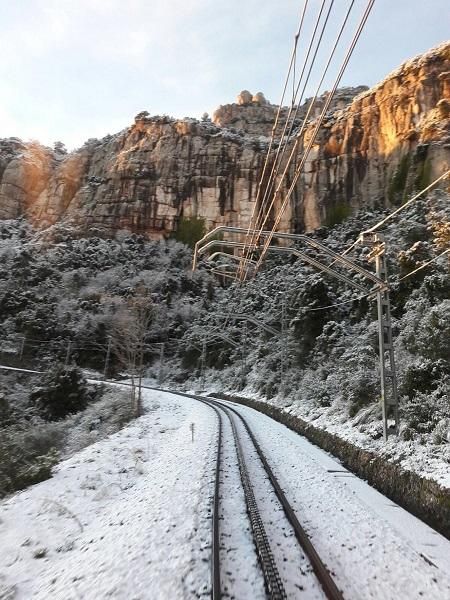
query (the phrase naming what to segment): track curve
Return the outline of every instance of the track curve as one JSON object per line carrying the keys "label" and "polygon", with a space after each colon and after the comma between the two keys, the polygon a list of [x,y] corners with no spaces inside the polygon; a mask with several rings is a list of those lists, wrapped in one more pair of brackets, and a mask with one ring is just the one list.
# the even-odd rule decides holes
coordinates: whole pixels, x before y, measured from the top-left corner
{"label": "track curve", "polygon": [[[227,403],[213,398],[156,388],[151,388],[172,393],[200,401],[214,410],[217,416],[219,429],[213,504],[212,543],[212,599],[217,600],[223,597],[220,585],[220,543],[219,520],[220,487],[219,483],[221,467],[220,457],[222,448],[222,420],[221,411],[229,418],[233,432],[240,468],[242,484],[244,489],[249,516],[255,539],[255,544],[265,580],[268,597],[272,600],[281,600],[287,597],[275,563],[254,496],[240,441],[235,422],[231,414],[235,415],[241,422],[253,445],[285,514],[287,519],[294,531],[296,539],[308,558],[318,581],[324,593],[329,600],[344,600],[344,596],[337,586],[332,576],[316,550],[305,530],[301,525],[262,449],[247,421],[238,411]],[[260,531],[262,540],[257,540]]]}

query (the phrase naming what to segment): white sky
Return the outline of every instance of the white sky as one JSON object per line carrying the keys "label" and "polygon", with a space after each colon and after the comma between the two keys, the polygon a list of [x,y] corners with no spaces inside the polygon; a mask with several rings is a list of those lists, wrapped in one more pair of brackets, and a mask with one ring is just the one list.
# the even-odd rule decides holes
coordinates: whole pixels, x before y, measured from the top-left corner
{"label": "white sky", "polygon": [[[81,145],[88,137],[100,137],[128,126],[137,112],[147,110],[152,114],[199,117],[205,111],[212,113],[218,105],[233,102],[240,90],[262,91],[271,102],[278,103],[304,0],[229,0],[223,4],[210,0],[14,0],[0,0],[0,137],[16,136],[26,139],[37,139],[49,145],[60,139],[70,148]],[[449,38],[450,8],[449,0],[376,0],[374,8],[343,79],[342,85],[374,84],[403,61]],[[336,31],[349,0],[334,0],[330,31]],[[305,33],[310,35],[313,18],[320,8],[321,0],[309,0],[309,17]],[[356,0],[352,31],[366,4],[366,0]],[[340,57],[350,38],[346,37]],[[299,41],[306,45],[307,35]]]}

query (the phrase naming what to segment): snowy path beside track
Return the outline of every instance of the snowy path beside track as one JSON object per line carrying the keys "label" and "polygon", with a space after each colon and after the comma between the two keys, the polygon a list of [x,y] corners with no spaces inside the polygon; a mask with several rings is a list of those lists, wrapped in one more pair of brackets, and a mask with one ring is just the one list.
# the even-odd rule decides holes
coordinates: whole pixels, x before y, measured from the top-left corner
{"label": "snowy path beside track", "polygon": [[[213,412],[198,402],[177,396],[145,390],[144,397],[150,412],[111,437],[85,449],[59,465],[54,477],[0,502],[0,598],[53,600],[100,599],[160,600],[209,597],[210,521],[209,515],[216,436],[216,420]],[[191,440],[191,422],[195,427],[194,444]]]}

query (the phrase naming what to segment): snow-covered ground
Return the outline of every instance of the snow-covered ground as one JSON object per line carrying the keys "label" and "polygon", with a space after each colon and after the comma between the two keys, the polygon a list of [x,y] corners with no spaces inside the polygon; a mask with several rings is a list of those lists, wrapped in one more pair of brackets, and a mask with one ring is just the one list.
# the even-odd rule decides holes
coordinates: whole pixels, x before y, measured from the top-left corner
{"label": "snow-covered ground", "polygon": [[[0,502],[0,599],[100,599],[169,600],[210,597],[210,514],[216,451],[217,423],[213,410],[194,400],[168,393],[145,390],[145,400],[149,412],[118,433],[87,448],[60,464],[53,478]],[[250,422],[303,525],[309,531],[324,561],[333,570],[347,600],[370,598],[388,600],[429,598],[444,600],[450,598],[450,542],[348,473],[337,461],[285,427],[248,408],[239,408]],[[232,448],[227,442],[223,457],[227,482],[225,515],[234,520],[229,527],[232,545],[243,544],[225,569],[235,571],[232,580],[237,600],[251,600],[262,595],[244,512],[242,495],[236,478],[237,467]],[[253,454],[244,441],[248,461]],[[236,586],[236,578],[246,582]],[[298,598],[309,598],[300,592]]]}
{"label": "snow-covered ground", "polygon": [[356,446],[375,453],[379,455],[386,460],[394,462],[406,470],[415,472],[422,477],[436,481],[439,485],[450,490],[450,443],[438,445],[431,443],[425,443],[421,444],[416,441],[405,441],[391,435],[386,442],[381,438],[375,439],[367,432],[360,431],[354,424],[352,419],[348,419],[344,410],[337,407],[319,410],[310,410],[299,404],[286,407],[286,412],[295,415],[319,428],[336,435],[340,438],[348,441]]}
{"label": "snow-covered ground", "polygon": [[[58,600],[111,598],[130,599],[166,599],[207,597],[209,581],[210,526],[209,513],[216,429],[215,416],[198,402],[173,395],[147,391],[144,400],[151,411],[118,433],[85,449],[59,465],[54,477],[0,502],[0,598]],[[194,423],[194,443],[191,437],[191,423]]]}

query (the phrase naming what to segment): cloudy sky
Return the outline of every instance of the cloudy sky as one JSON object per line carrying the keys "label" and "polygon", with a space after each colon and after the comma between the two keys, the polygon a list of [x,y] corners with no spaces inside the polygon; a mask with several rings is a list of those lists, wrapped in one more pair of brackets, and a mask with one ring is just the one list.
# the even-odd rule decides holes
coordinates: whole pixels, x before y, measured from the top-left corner
{"label": "cloudy sky", "polygon": [[[100,137],[127,127],[137,112],[148,109],[149,113],[199,117],[205,111],[212,113],[218,105],[233,102],[239,90],[262,91],[274,104],[279,100],[300,15],[304,0],[231,0],[219,3],[212,0],[13,0],[0,0],[0,137],[16,136],[49,144],[61,139],[70,148],[80,145],[89,137]],[[450,9],[448,0],[377,0],[342,82],[343,85],[374,84],[403,61],[449,38]],[[328,52],[349,0],[335,0],[330,19],[330,31],[324,38],[324,53]],[[306,23],[300,41],[300,50],[305,47],[323,0],[309,0]],[[339,63],[367,0],[357,0],[340,56]],[[332,74],[337,72],[337,62]]]}

